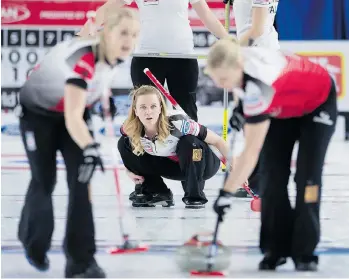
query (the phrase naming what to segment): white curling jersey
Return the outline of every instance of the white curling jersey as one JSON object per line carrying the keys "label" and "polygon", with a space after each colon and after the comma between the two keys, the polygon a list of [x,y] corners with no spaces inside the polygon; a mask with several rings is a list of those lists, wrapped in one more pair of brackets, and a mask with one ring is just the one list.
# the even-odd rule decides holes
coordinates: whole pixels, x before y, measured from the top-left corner
{"label": "white curling jersey", "polygon": [[254,40],[254,46],[260,46],[275,49],[279,49],[278,34],[273,26],[277,10],[279,0],[235,0],[233,4],[233,8],[235,19],[237,31],[237,37],[240,38],[247,30],[251,28],[252,24],[252,9],[255,7],[260,8],[264,8],[268,9],[269,14],[266,22],[264,26],[264,31],[263,35],[258,38]]}
{"label": "white curling jersey", "polygon": [[97,39],[88,40],[79,38],[74,38],[71,40],[62,42],[53,47],[49,52],[35,68],[30,75],[20,91],[20,103],[28,109],[39,113],[56,115],[54,114],[62,115],[64,111],[64,89],[66,84],[73,84],[87,90],[86,107],[91,107],[109,88],[116,69],[115,65],[111,65],[104,59],[99,62],[98,54],[99,43]]}
{"label": "white curling jersey", "polygon": [[[167,157],[175,161],[178,161],[178,158],[176,154],[177,145],[181,137],[187,135],[193,135],[197,137],[202,140],[205,140],[207,133],[207,129],[205,126],[201,125],[193,120],[189,119],[187,115],[180,111],[172,110],[168,112],[168,119],[170,126],[170,135],[165,139],[164,143],[159,141],[156,136],[154,139],[150,139],[145,135],[144,131],[142,132],[141,141],[142,146],[145,152],[151,155],[163,157]],[[122,126],[121,128],[121,135],[127,136]]]}
{"label": "white curling jersey", "polygon": [[[141,25],[139,42],[136,47],[136,53],[156,53],[160,52],[173,53],[189,53],[193,52],[194,48],[193,33],[190,25],[189,16],[189,9],[187,5],[196,3],[201,0],[135,0],[139,10]],[[127,4],[131,4],[134,0],[123,0]]]}

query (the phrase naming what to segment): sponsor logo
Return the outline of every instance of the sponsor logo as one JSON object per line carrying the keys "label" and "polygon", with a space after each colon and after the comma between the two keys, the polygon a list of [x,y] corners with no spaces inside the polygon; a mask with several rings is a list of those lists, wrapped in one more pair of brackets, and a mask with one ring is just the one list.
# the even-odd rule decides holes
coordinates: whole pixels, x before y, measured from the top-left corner
{"label": "sponsor logo", "polygon": [[343,98],[345,95],[345,87],[344,70],[345,72],[344,63],[344,57],[343,53],[335,52],[318,52],[320,53],[314,52],[300,52],[296,54],[303,56],[308,57],[309,60],[315,63],[319,64],[327,70],[335,82],[337,94],[338,98]]}
{"label": "sponsor logo", "polygon": [[7,3],[2,3],[1,12],[1,18],[2,24],[12,23],[19,22],[25,20],[29,18],[31,14],[29,9],[24,5],[15,4]]}
{"label": "sponsor logo", "polygon": [[86,18],[86,14],[85,11],[57,11],[54,10],[50,11],[41,11],[40,14],[40,19],[57,20],[82,20]]}
{"label": "sponsor logo", "polygon": [[330,115],[326,112],[325,111],[321,111],[319,114],[319,116],[314,116],[313,120],[314,122],[321,123],[326,125],[331,126],[334,124],[332,120],[330,119]]}
{"label": "sponsor logo", "polygon": [[1,133],[5,135],[14,136],[19,136],[20,134],[19,125],[17,124],[5,124],[7,125],[2,125],[1,128]]}

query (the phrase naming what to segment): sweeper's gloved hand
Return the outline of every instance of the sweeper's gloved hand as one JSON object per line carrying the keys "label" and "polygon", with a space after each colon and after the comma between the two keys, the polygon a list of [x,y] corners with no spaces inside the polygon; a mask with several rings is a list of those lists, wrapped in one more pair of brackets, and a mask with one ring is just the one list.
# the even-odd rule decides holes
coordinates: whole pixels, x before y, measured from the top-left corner
{"label": "sweeper's gloved hand", "polygon": [[243,102],[239,101],[239,105],[235,108],[234,109],[231,117],[229,121],[231,128],[239,132],[243,127],[245,122],[245,117],[244,119],[243,112],[242,103]]}
{"label": "sweeper's gloved hand", "polygon": [[230,2],[230,5],[233,5],[233,0],[223,0],[223,3],[226,4],[229,2]]}
{"label": "sweeper's gloved hand", "polygon": [[83,160],[79,167],[78,180],[81,183],[89,183],[90,180],[93,174],[95,169],[98,165],[100,166],[102,171],[104,172],[104,166],[99,152],[100,144],[98,143],[94,143],[86,146],[83,151]]}
{"label": "sweeper's gloved hand", "polygon": [[222,188],[219,192],[219,196],[218,197],[214,203],[213,207],[214,211],[218,214],[218,216],[221,223],[225,214],[231,207],[231,205],[233,201],[233,194],[230,192],[224,191]]}

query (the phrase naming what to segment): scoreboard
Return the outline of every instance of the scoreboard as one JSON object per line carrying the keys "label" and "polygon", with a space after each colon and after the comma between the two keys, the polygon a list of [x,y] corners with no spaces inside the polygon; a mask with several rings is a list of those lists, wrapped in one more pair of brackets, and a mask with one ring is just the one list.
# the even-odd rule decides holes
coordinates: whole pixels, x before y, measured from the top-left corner
{"label": "scoreboard", "polygon": [[[91,10],[95,10],[105,2],[103,1],[87,1],[83,0],[75,1],[42,1],[34,0],[26,1],[10,0],[4,0],[2,4],[1,49],[1,61],[2,65],[1,78],[2,102],[2,109],[11,109],[17,104],[18,92],[23,85],[27,77],[36,64],[40,62],[49,49],[58,43],[64,40],[69,40],[83,25],[87,21],[86,14]],[[194,44],[196,48],[207,48],[217,40],[203,25],[193,10],[189,8],[189,18],[193,29],[194,39]],[[128,89],[132,87],[129,71],[130,63],[128,61],[121,66],[118,81],[113,84],[113,88],[126,88]],[[224,21],[224,3],[211,0],[207,3],[221,21]],[[137,8],[135,4],[131,4],[132,7]],[[233,19],[231,24],[234,25]]]}

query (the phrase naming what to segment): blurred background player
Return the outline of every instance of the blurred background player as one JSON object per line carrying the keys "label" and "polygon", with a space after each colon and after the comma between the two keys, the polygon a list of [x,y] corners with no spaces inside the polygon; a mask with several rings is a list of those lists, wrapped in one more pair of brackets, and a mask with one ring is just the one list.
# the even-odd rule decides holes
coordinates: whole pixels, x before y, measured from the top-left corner
{"label": "blurred background player", "polygon": [[[236,26],[237,35],[240,45],[245,46],[249,45],[263,47],[271,49],[278,50],[280,47],[278,39],[278,34],[274,26],[274,22],[277,10],[279,0],[234,0],[233,4],[233,8]],[[230,121],[230,125],[234,128],[239,131],[242,129],[244,122],[241,100],[233,111]],[[260,167],[259,169],[259,161],[248,180],[250,188],[257,194],[259,193],[258,183],[261,178]],[[244,188],[239,188],[234,194],[234,196],[243,198],[249,196]],[[222,2],[226,3],[229,1],[225,0]]]}
{"label": "blurred background player", "polygon": [[[194,48],[193,34],[189,20],[189,3],[209,31],[218,38],[225,38],[228,34],[221,23],[215,16],[208,6],[205,0],[154,0],[150,1],[136,0],[140,15],[141,21],[140,41],[136,49],[136,53],[164,53],[189,54],[193,52]],[[191,119],[198,121],[195,91],[197,87],[199,74],[198,63],[196,59],[153,58],[145,57],[133,57],[131,65],[131,76],[134,87],[138,87],[142,85],[151,85],[152,83],[147,76],[143,73],[144,68],[149,68],[163,85],[166,80],[170,93]],[[97,10],[96,19],[96,25],[99,26],[103,24],[104,16],[108,11],[117,9],[126,4],[131,4],[133,0],[110,0]],[[142,193],[141,185],[137,185],[135,191],[130,196],[131,201],[135,199],[137,194]],[[81,33],[89,34],[89,27],[87,23]]]}
{"label": "blurred background player", "polygon": [[216,174],[220,165],[220,161],[207,144],[213,144],[223,155],[227,154],[227,145],[221,137],[191,119],[180,111],[167,111],[165,102],[160,91],[154,87],[146,85],[134,90],[132,96],[132,101],[128,116],[121,129],[123,136],[119,139],[118,147],[129,177],[137,184],[142,184],[144,190],[134,202],[132,206],[139,206],[161,204],[165,206],[174,205],[172,192],[165,184],[162,177],[176,180],[185,181],[183,201],[187,208],[202,208],[207,201],[204,191],[205,181]]}
{"label": "blurred background player", "polygon": [[117,11],[111,16],[106,19],[103,31],[96,38],[88,40],[77,38],[59,44],[50,51],[26,82],[20,92],[20,102],[23,110],[20,119],[20,129],[23,142],[29,162],[32,176],[26,195],[25,202],[21,215],[18,236],[24,247],[26,256],[30,264],[42,271],[49,269],[49,260],[46,254],[50,247],[54,226],[52,195],[56,181],[56,152],[60,150],[66,166],[69,191],[69,202],[64,247],[66,259],[65,277],[104,278],[105,274],[94,259],[94,255],[96,251],[94,223],[91,204],[88,193],[88,185],[95,169],[98,165],[104,170],[99,151],[100,145],[95,142],[90,129],[92,129],[89,108],[102,97],[105,86],[110,85],[108,78],[116,65],[133,51],[139,31],[139,20],[131,9],[124,8]]}
{"label": "blurred background player", "polygon": [[[297,271],[317,271],[318,257],[313,253],[320,239],[320,225],[319,210],[321,198],[322,171],[328,146],[335,129],[337,114],[337,99],[335,85],[328,72],[321,66],[296,55],[289,56],[267,49],[247,47],[241,48],[235,41],[221,40],[210,49],[207,64],[207,71],[218,86],[224,88],[232,88],[242,100],[246,123],[244,128],[245,138],[245,146],[217,199],[214,205],[214,209],[221,219],[233,202],[232,195],[251,173],[257,162],[260,150],[263,146],[261,161],[262,174],[260,183],[262,202],[260,245],[264,258],[259,265],[259,270],[273,270],[279,265],[285,263],[287,257],[292,257]],[[294,210],[291,206],[288,194],[288,185],[292,153],[296,140],[299,144],[295,180],[297,189],[296,204]]]}

